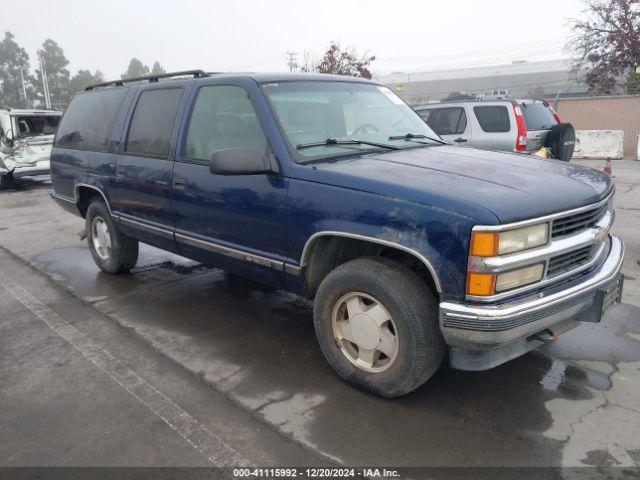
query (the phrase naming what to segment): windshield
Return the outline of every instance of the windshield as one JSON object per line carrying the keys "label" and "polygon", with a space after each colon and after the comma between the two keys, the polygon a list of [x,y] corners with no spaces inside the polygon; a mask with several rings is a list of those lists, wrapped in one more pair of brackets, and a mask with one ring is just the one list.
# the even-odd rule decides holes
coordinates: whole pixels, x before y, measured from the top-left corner
{"label": "windshield", "polygon": [[552,112],[543,102],[521,102],[521,108],[524,115],[527,128],[528,131],[543,130],[548,129],[557,124]]}
{"label": "windshield", "polygon": [[[380,150],[386,146],[396,149],[438,144],[427,137],[439,138],[415,112],[387,87],[364,83],[345,82],[299,81],[264,84],[263,90],[270,101],[287,138],[303,161],[319,158],[362,151]],[[350,139],[359,142],[326,142],[327,139]]]}
{"label": "windshield", "polygon": [[21,115],[14,118],[19,130],[18,135],[20,137],[29,137],[47,135],[54,135],[56,131],[60,118],[60,116],[51,116],[43,115],[39,116],[35,115]]}

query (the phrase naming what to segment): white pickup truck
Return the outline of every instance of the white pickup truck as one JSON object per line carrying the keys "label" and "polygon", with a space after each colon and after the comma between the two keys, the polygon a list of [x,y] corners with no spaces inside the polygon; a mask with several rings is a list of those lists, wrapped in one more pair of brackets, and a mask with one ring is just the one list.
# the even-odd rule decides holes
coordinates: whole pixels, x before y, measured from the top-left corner
{"label": "white pickup truck", "polygon": [[6,187],[12,184],[14,178],[46,174],[50,173],[50,154],[54,137],[62,112],[49,110],[0,109],[0,187]]}

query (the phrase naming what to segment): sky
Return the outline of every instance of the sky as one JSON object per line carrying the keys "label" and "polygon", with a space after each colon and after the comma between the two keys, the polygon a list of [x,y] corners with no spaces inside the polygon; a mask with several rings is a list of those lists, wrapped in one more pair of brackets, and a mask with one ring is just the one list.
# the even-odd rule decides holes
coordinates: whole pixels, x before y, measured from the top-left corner
{"label": "sky", "polygon": [[72,74],[79,69],[101,70],[107,78],[119,78],[133,56],[150,66],[157,60],[168,71],[200,68],[207,71],[284,71],[288,69],[286,52],[297,52],[300,63],[309,51],[319,55],[332,41],[378,57],[372,66],[375,75],[399,71],[412,72],[502,64],[517,60],[546,60],[567,57],[564,47],[570,34],[569,20],[583,16],[584,5],[580,0],[539,0],[530,2],[486,0],[482,1],[437,1],[281,0],[258,1],[240,0],[211,1],[201,0],[165,1],[83,0],[3,0],[0,33],[11,31],[30,56],[32,70],[36,65],[36,51],[45,39],[52,38],[64,49]]}

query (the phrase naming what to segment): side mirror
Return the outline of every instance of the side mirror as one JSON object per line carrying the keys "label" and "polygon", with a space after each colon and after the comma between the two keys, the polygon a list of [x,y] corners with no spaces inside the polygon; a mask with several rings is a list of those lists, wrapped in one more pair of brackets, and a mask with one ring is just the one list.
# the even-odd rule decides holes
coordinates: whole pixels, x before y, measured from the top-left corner
{"label": "side mirror", "polygon": [[272,173],[277,173],[277,164],[273,156],[264,154],[256,150],[248,149],[226,149],[215,152],[212,156],[209,165],[209,170],[211,174],[226,175],[248,175]]}

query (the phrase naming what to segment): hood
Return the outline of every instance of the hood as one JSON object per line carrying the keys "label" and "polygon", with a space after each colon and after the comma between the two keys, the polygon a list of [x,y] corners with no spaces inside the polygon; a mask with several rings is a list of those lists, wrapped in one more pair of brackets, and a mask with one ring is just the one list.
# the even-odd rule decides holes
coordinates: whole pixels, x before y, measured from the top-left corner
{"label": "hood", "polygon": [[612,180],[607,174],[590,168],[559,161],[539,159],[528,156],[453,146],[432,146],[428,147],[366,155],[294,168],[291,176],[306,180],[396,197],[472,216],[481,208],[495,215],[498,223],[508,223],[537,217],[594,203],[605,197],[612,188]]}

